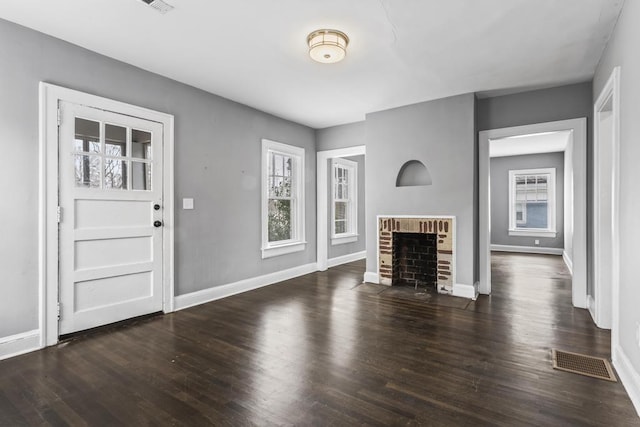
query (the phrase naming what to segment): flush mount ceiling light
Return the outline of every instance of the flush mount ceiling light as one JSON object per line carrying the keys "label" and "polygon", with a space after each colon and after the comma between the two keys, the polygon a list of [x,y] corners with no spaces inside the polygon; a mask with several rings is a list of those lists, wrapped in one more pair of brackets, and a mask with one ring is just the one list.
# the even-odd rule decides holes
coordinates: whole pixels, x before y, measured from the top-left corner
{"label": "flush mount ceiling light", "polygon": [[307,40],[309,48],[309,54],[312,59],[321,63],[333,63],[341,61],[346,55],[346,48],[349,42],[347,35],[340,31],[328,29],[321,29],[313,32],[308,35]]}

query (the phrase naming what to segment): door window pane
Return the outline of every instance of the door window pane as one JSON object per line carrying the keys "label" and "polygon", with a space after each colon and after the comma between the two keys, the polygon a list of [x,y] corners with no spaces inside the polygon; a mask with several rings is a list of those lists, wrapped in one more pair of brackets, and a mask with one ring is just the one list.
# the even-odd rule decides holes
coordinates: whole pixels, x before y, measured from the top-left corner
{"label": "door window pane", "polygon": [[108,156],[119,157],[123,157],[127,155],[126,147],[127,135],[127,129],[123,127],[107,124],[105,126],[105,154]]}
{"label": "door window pane", "polygon": [[135,158],[147,159],[151,159],[151,138],[152,136],[150,132],[140,130],[132,129],[131,148],[131,156]]}
{"label": "door window pane", "polygon": [[100,153],[100,123],[93,121],[80,118],[75,118],[75,132],[74,147],[75,151],[83,152],[96,153]]}
{"label": "door window pane", "polygon": [[132,161],[132,190],[151,190],[152,165],[148,163]]}
{"label": "door window pane", "polygon": [[104,176],[104,189],[127,189],[127,162],[117,159],[105,159]]}
{"label": "door window pane", "polygon": [[93,188],[100,188],[100,157],[91,155],[75,155],[74,161],[75,177],[75,183],[76,187]]}

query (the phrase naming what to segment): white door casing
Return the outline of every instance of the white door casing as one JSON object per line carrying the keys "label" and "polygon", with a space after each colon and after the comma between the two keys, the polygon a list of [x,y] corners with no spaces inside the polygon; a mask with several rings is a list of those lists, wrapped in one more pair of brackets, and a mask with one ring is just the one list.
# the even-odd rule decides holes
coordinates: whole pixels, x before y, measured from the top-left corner
{"label": "white door casing", "polygon": [[[59,238],[57,217],[59,201],[59,172],[58,157],[63,155],[58,146],[58,121],[64,122],[64,113],[58,113],[58,105],[63,102],[93,107],[108,113],[117,113],[118,120],[133,120],[136,124],[154,122],[154,126],[159,126],[159,146],[163,147],[162,160],[159,160],[163,175],[161,184],[162,214],[163,227],[159,227],[160,247],[155,249],[155,254],[160,254],[161,267],[155,276],[160,278],[161,291],[154,294],[160,301],[159,309],[166,313],[174,310],[174,195],[174,170],[173,165],[174,143],[174,119],[171,115],[42,82],[40,86],[40,155],[39,198],[40,202],[39,217],[39,317],[40,347],[58,343],[58,335],[65,333],[59,328],[58,319],[59,286],[59,275],[67,274],[58,269],[58,263],[63,261],[58,250],[62,242]],[[73,230],[73,239],[85,246],[100,246],[104,241],[105,233],[111,233],[115,230],[98,230],[99,227],[84,227],[84,230]],[[105,259],[116,266],[116,276],[127,276],[140,260],[122,262],[122,254],[112,246]],[[99,267],[97,253],[89,251],[89,256],[76,261],[82,266],[91,268],[81,268],[77,279],[95,279],[101,270],[90,272],[92,267]],[[80,301],[87,308],[94,309],[101,305],[109,306],[113,300],[86,306],[87,301],[94,301],[93,297],[102,295],[94,289],[90,294],[91,298]],[[102,195],[82,201],[77,199],[82,209],[90,207]],[[145,248],[141,239],[137,239],[138,248]],[[68,209],[62,213],[62,222],[69,213]],[[128,184],[141,185],[139,181],[130,180]],[[135,252],[136,248],[131,246],[126,249]],[[120,196],[128,204],[127,196]],[[152,308],[158,307],[156,299]],[[79,225],[92,225],[85,222]],[[122,219],[131,221],[132,217]],[[87,218],[80,214],[80,219]]]}
{"label": "white door casing", "polygon": [[162,235],[161,226],[163,218],[162,179],[162,124],[155,122],[67,102],[60,102],[59,149],[59,185],[60,221],[59,225],[60,253],[60,315],[59,334],[75,332],[162,310]]}

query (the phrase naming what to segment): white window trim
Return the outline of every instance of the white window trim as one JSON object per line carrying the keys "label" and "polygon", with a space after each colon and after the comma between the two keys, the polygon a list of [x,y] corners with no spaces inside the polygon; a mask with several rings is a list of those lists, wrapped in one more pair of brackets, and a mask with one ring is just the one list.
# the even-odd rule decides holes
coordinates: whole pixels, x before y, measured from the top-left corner
{"label": "white window trim", "polygon": [[[358,186],[358,182],[357,178],[358,172],[358,163],[353,161],[342,158],[332,158],[331,177],[331,245],[337,245],[355,242],[358,240],[358,206],[357,202]],[[335,170],[337,166],[349,170],[350,178],[348,189],[349,189],[349,199],[351,202],[347,214],[347,224],[349,228],[348,232],[335,234],[335,201],[336,197],[335,190]]]}
{"label": "white window trim", "polygon": [[[557,234],[556,225],[556,168],[539,168],[533,169],[509,170],[509,236],[542,237],[548,237],[555,238]],[[537,229],[518,227],[516,222],[515,205],[515,187],[514,183],[516,175],[535,175],[548,174],[549,178],[547,195],[548,209],[548,227],[545,229]]]}
{"label": "white window trim", "polygon": [[[306,245],[305,234],[305,204],[304,191],[305,181],[304,177],[305,167],[305,149],[266,139],[262,139],[262,168],[261,205],[262,239],[261,251],[263,259],[305,250]],[[292,230],[294,238],[289,240],[272,243],[268,241],[268,216],[269,184],[268,180],[269,168],[269,156],[272,152],[293,157],[292,178],[293,183],[292,190],[295,200],[293,206],[292,219],[293,225]]]}

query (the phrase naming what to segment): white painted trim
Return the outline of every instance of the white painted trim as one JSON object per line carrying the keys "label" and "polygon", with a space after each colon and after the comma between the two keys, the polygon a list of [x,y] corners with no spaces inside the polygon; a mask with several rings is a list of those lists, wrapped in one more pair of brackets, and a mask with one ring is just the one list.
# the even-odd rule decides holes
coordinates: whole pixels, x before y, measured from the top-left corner
{"label": "white painted trim", "polygon": [[363,277],[363,281],[367,283],[380,284],[378,272],[365,272]]}
{"label": "white painted trim", "polygon": [[[348,160],[341,158],[332,158],[331,189],[332,201],[330,210],[331,212],[331,240],[333,245],[356,241],[358,228],[358,163],[353,161]],[[347,232],[339,234],[335,234],[335,201],[336,197],[335,190],[335,170],[336,166],[345,169],[351,174],[352,178],[348,185],[348,200],[350,204],[347,214],[347,224],[349,228]]]}
{"label": "white painted trim", "polygon": [[58,189],[58,136],[57,115],[59,101],[67,101],[72,103],[96,107],[102,109],[158,122],[163,124],[164,169],[163,194],[164,213],[163,242],[163,310],[166,314],[174,310],[174,175],[174,117],[168,114],[46,83],[40,81],[39,88],[40,113],[39,124],[39,252],[39,303],[40,347],[57,344],[58,340],[58,323],[57,314],[58,292],[58,227],[57,223]]}
{"label": "white painted trim", "polygon": [[329,221],[328,192],[328,160],[337,157],[348,157],[361,155],[365,155],[366,162],[366,148],[364,145],[331,150],[321,151],[316,152],[316,167],[317,171],[316,186],[317,201],[316,206],[317,252],[317,262],[319,271],[325,271],[328,267],[328,256],[329,234],[327,225]]}
{"label": "white painted trim", "polygon": [[317,271],[317,263],[311,263],[289,269],[250,278],[227,284],[213,287],[175,297],[175,310],[180,310],[220,299],[256,289],[312,273]]}
{"label": "white painted trim", "polygon": [[477,296],[477,290],[476,286],[472,285],[454,283],[453,287],[453,291],[452,295],[458,297],[466,298],[476,300]]}
{"label": "white painted trim", "polygon": [[596,323],[595,305],[595,301],[591,295],[588,295],[587,300],[587,308],[591,316],[594,323]]}
{"label": "white painted trim", "polygon": [[586,308],[587,272],[587,252],[586,239],[587,231],[586,218],[587,206],[586,202],[587,192],[586,129],[587,123],[585,118],[551,122],[483,131],[479,132],[479,228],[480,232],[479,237],[480,276],[479,292],[485,294],[491,294],[491,266],[490,247],[491,243],[490,192],[490,160],[489,156],[490,140],[528,134],[572,130],[573,164],[574,203],[573,210],[573,259],[572,302],[575,307]]}
{"label": "white painted trim", "polygon": [[[556,237],[556,218],[557,214],[556,203],[556,168],[538,168],[534,169],[508,170],[509,182],[508,181],[509,194],[509,235],[514,236],[551,237]],[[521,228],[517,227],[516,214],[516,192],[515,179],[517,175],[549,175],[549,181],[547,187],[547,211],[548,229],[543,229]],[[526,208],[523,215],[526,217]]]}
{"label": "white painted trim", "polygon": [[[593,280],[594,304],[593,308],[595,324],[601,327],[611,326],[611,349],[619,347],[619,304],[620,270],[619,197],[619,181],[620,112],[620,74],[621,70],[619,66],[614,68],[610,76],[594,104],[594,162],[593,235],[593,265],[594,275]],[[612,126],[612,136],[610,145],[612,162],[611,167],[611,221],[610,225],[611,241],[611,268],[610,287],[600,286],[598,282],[600,266],[600,228],[601,224],[599,212],[601,189],[600,179],[599,134],[600,114],[609,100],[611,100],[613,125]],[[603,296],[603,292],[611,292],[611,319],[604,318]]]}
{"label": "white painted trim", "polygon": [[[282,143],[262,138],[261,145],[262,160],[261,177],[261,220],[262,226],[261,251],[263,259],[304,250],[306,246],[305,209],[305,148]],[[269,169],[269,152],[286,155],[293,159],[293,165],[292,169],[294,185],[292,191],[294,211],[291,219],[293,223],[293,238],[287,241],[269,243],[268,238],[268,231]]]}
{"label": "white painted trim", "polygon": [[564,249],[562,253],[562,254],[565,264],[571,275],[573,275],[573,263],[570,257],[566,251]]}
{"label": "white painted trim", "polygon": [[528,246],[500,245],[495,244],[491,244],[491,251],[510,252],[520,253],[541,254],[558,255],[562,255],[564,251],[562,248],[534,247]]}
{"label": "white painted trim", "polygon": [[616,347],[612,349],[612,360],[621,382],[626,390],[635,408],[638,415],[640,416],[640,373],[634,370],[633,365],[624,352],[621,347]]}
{"label": "white painted trim", "polygon": [[41,335],[38,329],[34,330],[9,336],[0,338],[0,360],[6,359],[40,349],[41,347]]}
{"label": "white painted trim", "polygon": [[351,262],[359,260],[366,258],[366,249],[365,251],[357,252],[341,256],[328,259],[328,266],[329,268]]}

